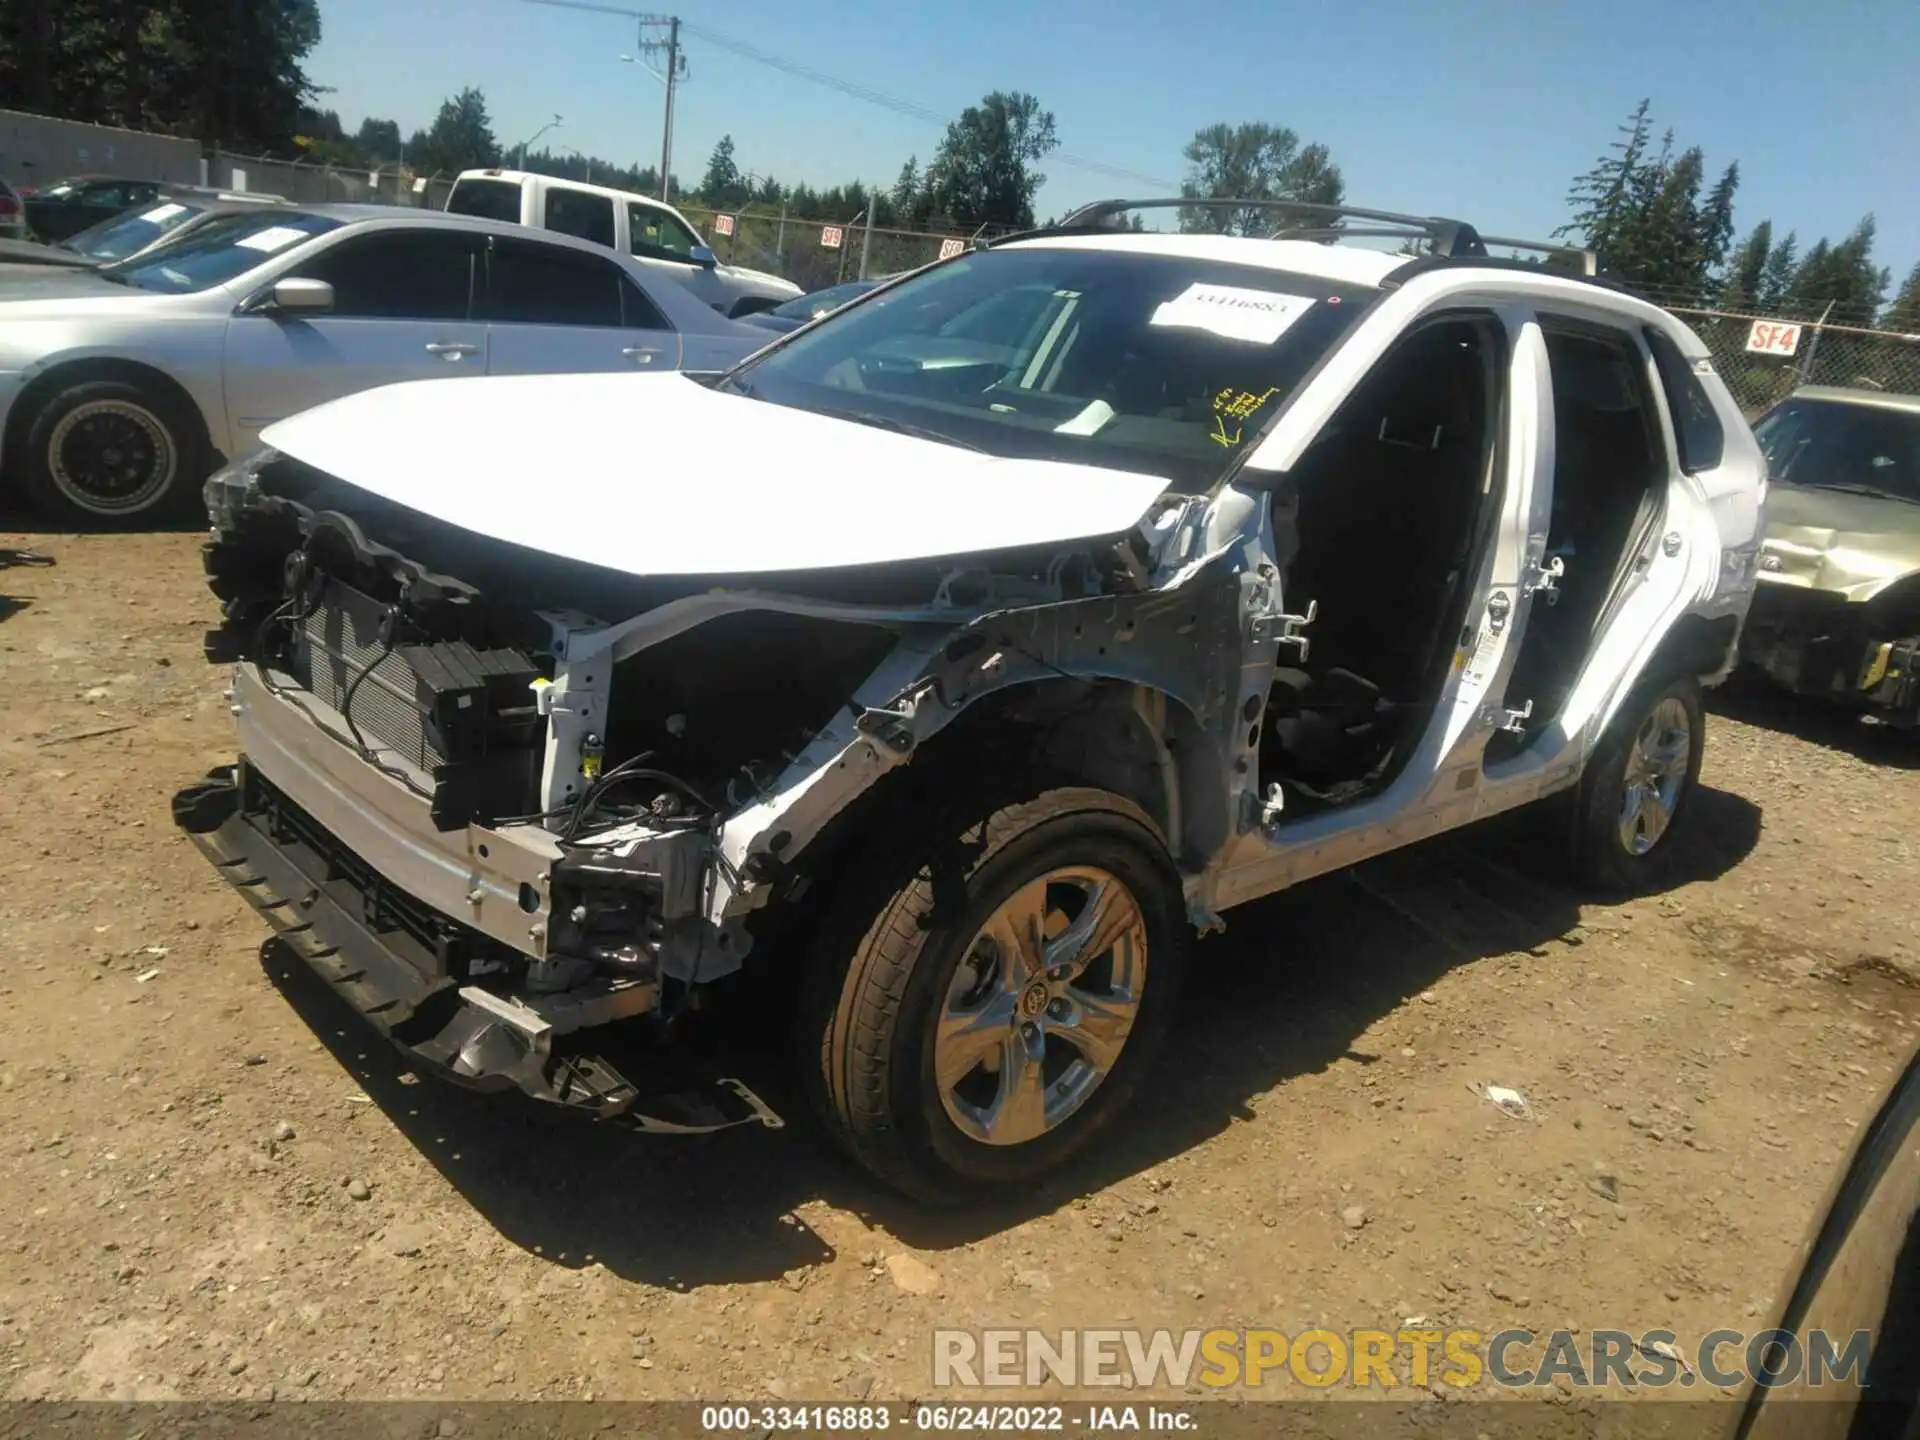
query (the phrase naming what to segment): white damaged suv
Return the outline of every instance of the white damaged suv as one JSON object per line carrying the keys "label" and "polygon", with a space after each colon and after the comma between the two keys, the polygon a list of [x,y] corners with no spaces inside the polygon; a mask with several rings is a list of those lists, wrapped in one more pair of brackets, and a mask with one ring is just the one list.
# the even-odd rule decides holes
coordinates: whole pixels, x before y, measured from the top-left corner
{"label": "white damaged suv", "polygon": [[[681,1131],[773,1116],[737,1081],[687,1093],[668,1062],[688,1010],[791,1011],[808,1086],[830,1131],[877,1176],[927,1201],[1030,1182],[1090,1139],[1125,1105],[1167,1031],[1191,944],[1236,906],[1388,849],[1550,796],[1564,796],[1571,858],[1604,887],[1652,883],[1686,816],[1703,752],[1702,688],[1728,673],[1755,580],[1764,461],[1698,340],[1672,316],[1587,275],[1495,258],[1466,224],[1291,205],[1274,239],[1139,232],[1121,227],[1122,201],[907,275],[769,347],[724,376],[547,376],[401,384],[336,401],[267,430],[266,449],[211,480],[208,573],[225,609],[209,657],[231,664],[241,758],[176,796],[175,815],[239,892],[374,1025],[442,1074]],[[1348,227],[1410,236],[1431,254],[1390,254],[1342,240]]]}

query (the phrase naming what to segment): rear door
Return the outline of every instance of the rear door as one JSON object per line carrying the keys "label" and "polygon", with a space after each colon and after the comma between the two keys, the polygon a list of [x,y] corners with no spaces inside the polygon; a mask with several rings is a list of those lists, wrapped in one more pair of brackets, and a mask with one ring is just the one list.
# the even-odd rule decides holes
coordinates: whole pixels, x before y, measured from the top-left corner
{"label": "rear door", "polygon": [[250,443],[264,425],[343,395],[398,381],[486,374],[488,334],[485,322],[475,318],[473,293],[478,283],[480,235],[410,226],[349,235],[294,267],[287,276],[325,280],[334,287],[335,305],[331,314],[283,315],[267,310],[237,312],[228,329],[224,370],[229,414],[241,443]]}
{"label": "rear door", "polygon": [[506,374],[671,370],[680,364],[680,340],[661,311],[615,263],[565,246],[493,236],[485,258],[482,312],[489,322],[489,373]]}

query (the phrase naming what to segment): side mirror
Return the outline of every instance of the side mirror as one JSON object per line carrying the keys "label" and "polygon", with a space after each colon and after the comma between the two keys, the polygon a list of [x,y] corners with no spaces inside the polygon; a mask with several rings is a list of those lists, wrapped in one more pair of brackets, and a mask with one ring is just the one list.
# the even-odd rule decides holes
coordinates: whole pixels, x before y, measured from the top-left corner
{"label": "side mirror", "polygon": [[689,253],[691,261],[702,268],[712,269],[718,265],[717,256],[710,246],[702,245],[697,245],[692,247]]}
{"label": "side mirror", "polygon": [[294,314],[310,314],[331,312],[335,304],[335,289],[329,282],[308,278],[287,277],[275,282],[263,307],[279,313]]}

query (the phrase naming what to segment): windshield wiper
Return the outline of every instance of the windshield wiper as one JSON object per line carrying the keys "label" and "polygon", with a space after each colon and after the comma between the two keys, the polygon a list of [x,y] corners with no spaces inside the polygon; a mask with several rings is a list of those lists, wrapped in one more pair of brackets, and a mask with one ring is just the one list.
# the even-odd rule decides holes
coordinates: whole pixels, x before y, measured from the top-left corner
{"label": "windshield wiper", "polygon": [[984,447],[959,438],[948,433],[885,416],[837,411],[822,412],[844,420],[978,453],[988,453]]}

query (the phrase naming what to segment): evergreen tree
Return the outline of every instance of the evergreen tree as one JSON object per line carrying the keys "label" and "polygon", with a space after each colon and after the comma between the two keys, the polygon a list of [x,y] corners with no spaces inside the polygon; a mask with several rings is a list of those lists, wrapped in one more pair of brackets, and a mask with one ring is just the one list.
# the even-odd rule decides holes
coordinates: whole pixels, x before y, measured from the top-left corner
{"label": "evergreen tree", "polygon": [[1885,328],[1905,334],[1920,334],[1920,263],[1917,263],[1905,280],[1881,322]]}
{"label": "evergreen tree", "polygon": [[498,165],[501,151],[492,129],[483,94],[478,88],[469,87],[442,103],[432,126],[423,132],[417,131],[408,146],[408,163],[417,173],[452,175],[464,170]]}
{"label": "evergreen tree", "polygon": [[713,149],[698,192],[709,205],[722,210],[731,209],[742,203],[750,192],[735,161],[735,148],[731,134],[722,136]]}
{"label": "evergreen tree", "polygon": [[1656,152],[1651,147],[1650,104],[1644,99],[1620,130],[1620,136],[1590,170],[1575,179],[1567,197],[1574,218],[1555,234],[1577,236],[1586,247],[1599,251],[1612,273],[1640,286],[1664,304],[1699,305],[1718,290],[1733,234],[1733,210],[1740,177],[1737,163],[1729,164],[1702,197],[1706,176],[1704,152],[1696,145],[1676,152],[1673,132],[1666,131]]}
{"label": "evergreen tree", "polygon": [[1772,248],[1772,225],[1770,220],[1762,220],[1752,230],[1734,253],[1718,298],[1723,307],[1739,311],[1749,310],[1760,303],[1764,275]]}

